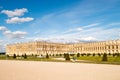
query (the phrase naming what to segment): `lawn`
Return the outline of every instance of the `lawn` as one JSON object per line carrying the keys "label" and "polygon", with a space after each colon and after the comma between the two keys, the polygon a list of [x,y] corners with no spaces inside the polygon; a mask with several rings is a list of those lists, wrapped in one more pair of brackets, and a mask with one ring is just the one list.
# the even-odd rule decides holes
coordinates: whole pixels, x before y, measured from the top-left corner
{"label": "lawn", "polygon": [[[21,57],[17,57],[14,59],[13,56],[6,57],[8,56],[5,55],[0,55],[0,60],[18,60],[29,61],[46,61],[59,62],[65,62],[63,60],[59,60],[55,59],[57,60],[53,59],[53,58],[54,57],[45,58],[40,58],[36,56],[27,56],[27,58],[25,60],[24,58],[20,56]],[[59,57],[55,57],[54,58],[58,58]]]}
{"label": "lawn", "polygon": [[120,64],[120,56],[114,56],[116,57],[111,56],[107,56],[108,61],[107,59],[107,61],[102,61],[102,56],[95,55],[97,56],[81,56],[77,58],[78,61],[82,61],[83,59],[83,62],[87,62],[96,63],[100,63],[104,64],[102,63],[111,64]]}
{"label": "lawn", "polygon": [[[80,56],[76,58],[76,62],[81,63],[91,63],[104,64],[115,64],[120,65],[120,56],[115,56],[113,57],[112,55],[108,55],[107,58],[109,60],[105,61],[102,61],[102,59],[103,55],[99,56],[98,55],[92,56],[93,55],[88,56],[84,55],[85,56]],[[58,57],[54,56],[50,56],[47,60],[47,58],[41,58],[34,56],[27,56],[27,58],[25,59],[22,57],[16,57],[16,59],[13,58],[12,56],[6,57],[6,55],[0,55],[0,60],[17,60],[31,61],[46,61],[59,62],[67,62],[63,60],[58,60],[54,58],[63,58],[63,56],[56,56]],[[71,60],[73,57],[74,56],[70,56]]]}

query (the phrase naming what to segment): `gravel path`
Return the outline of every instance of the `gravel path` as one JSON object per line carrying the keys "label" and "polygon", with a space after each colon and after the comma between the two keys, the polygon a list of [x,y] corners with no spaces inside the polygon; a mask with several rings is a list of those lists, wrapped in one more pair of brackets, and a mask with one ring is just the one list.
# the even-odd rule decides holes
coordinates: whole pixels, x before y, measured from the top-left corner
{"label": "gravel path", "polygon": [[94,64],[80,63],[76,63],[54,62],[46,62],[24,61],[16,61],[0,60],[0,80],[120,80],[120,66],[118,65],[112,65],[98,64]]}

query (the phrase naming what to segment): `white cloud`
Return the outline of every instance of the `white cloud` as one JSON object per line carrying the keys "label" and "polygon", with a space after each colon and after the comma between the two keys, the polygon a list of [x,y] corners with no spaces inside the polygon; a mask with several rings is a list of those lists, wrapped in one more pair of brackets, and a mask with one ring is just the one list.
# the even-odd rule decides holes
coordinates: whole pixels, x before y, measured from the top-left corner
{"label": "white cloud", "polygon": [[99,23],[92,23],[94,24],[90,24],[85,26],[80,26],[82,27],[68,29],[67,31],[63,32],[64,33],[77,32],[82,31],[87,28],[95,27],[99,25]]}
{"label": "white cloud", "polygon": [[75,34],[68,34],[64,35],[61,35],[57,36],[56,34],[56,36],[42,37],[41,38],[39,37],[28,38],[31,40],[40,41],[56,42],[57,43],[75,43],[86,42],[93,41],[97,41],[97,39],[93,37],[89,36],[85,37],[82,36],[81,38],[79,35]]}
{"label": "white cloud", "polygon": [[28,32],[18,31],[13,32],[9,31],[5,31],[3,34],[9,38],[24,38],[24,37],[27,33]]}
{"label": "white cloud", "polygon": [[0,31],[6,31],[8,29],[4,26],[0,26]]}
{"label": "white cloud", "polygon": [[10,24],[13,23],[19,23],[28,22],[34,20],[34,18],[28,17],[24,18],[14,17],[10,19],[5,20],[7,21],[5,22]]}
{"label": "white cloud", "polygon": [[89,36],[90,37],[85,37],[81,38],[81,40],[86,41],[96,41],[97,39],[93,37]]}
{"label": "white cloud", "polygon": [[110,24],[109,25],[109,26],[113,26],[120,25],[120,22],[114,22]]}
{"label": "white cloud", "polygon": [[96,27],[101,23],[92,23],[94,24],[85,25],[87,26],[83,26],[81,27],[87,28]]}
{"label": "white cloud", "polygon": [[28,32],[19,31],[15,31],[13,32],[9,30],[4,26],[0,26],[0,31],[3,31],[3,34],[9,38],[15,39],[18,38],[24,38],[24,37],[27,33]]}
{"label": "white cloud", "polygon": [[75,29],[70,29],[62,33],[66,33],[75,32],[82,31],[84,29],[80,28],[73,28]]}
{"label": "white cloud", "polygon": [[13,10],[2,10],[1,13],[3,13],[7,15],[9,17],[22,16],[23,16],[25,12],[27,12],[29,11],[25,8],[21,8],[23,9],[16,9],[12,11]]}

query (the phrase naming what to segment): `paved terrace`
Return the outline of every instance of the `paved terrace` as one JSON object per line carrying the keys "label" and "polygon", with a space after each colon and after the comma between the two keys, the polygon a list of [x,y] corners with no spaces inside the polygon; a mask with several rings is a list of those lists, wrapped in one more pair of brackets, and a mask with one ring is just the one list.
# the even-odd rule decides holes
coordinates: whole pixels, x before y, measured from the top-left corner
{"label": "paved terrace", "polygon": [[120,66],[118,65],[114,65],[98,64],[93,64],[81,63],[77,63],[57,62],[46,62],[24,61],[16,61],[0,60],[0,80],[120,80]]}

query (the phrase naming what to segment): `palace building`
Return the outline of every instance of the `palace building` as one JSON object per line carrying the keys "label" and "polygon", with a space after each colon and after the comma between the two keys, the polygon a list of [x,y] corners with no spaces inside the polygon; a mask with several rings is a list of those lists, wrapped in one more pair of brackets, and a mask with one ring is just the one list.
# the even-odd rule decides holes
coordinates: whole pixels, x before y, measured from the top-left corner
{"label": "palace building", "polygon": [[100,53],[120,53],[120,40],[109,40],[111,41],[106,41],[92,42],[76,43],[70,44],[56,43],[50,42],[40,41],[28,42],[24,43],[10,44],[6,46],[6,53],[7,55],[11,55],[15,54],[20,55],[25,54],[30,55],[34,54],[32,55],[39,55],[43,54],[41,55],[52,54],[61,54],[68,53],[72,54],[81,53],[97,53],[95,54]]}

